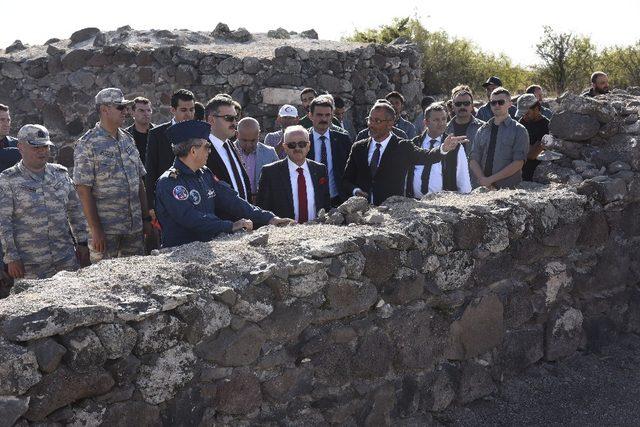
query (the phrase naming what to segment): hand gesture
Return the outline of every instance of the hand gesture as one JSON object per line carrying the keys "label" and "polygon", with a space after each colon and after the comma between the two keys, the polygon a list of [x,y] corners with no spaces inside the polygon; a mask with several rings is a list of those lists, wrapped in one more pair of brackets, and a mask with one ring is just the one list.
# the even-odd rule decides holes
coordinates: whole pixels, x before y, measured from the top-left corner
{"label": "hand gesture", "polygon": [[459,144],[463,144],[469,142],[469,141],[466,136],[455,136],[449,135],[445,140],[442,145],[442,148],[444,152],[448,152],[456,148]]}
{"label": "hand gesture", "polygon": [[241,219],[233,223],[232,229],[233,233],[241,230],[246,231],[252,231],[253,229],[253,223],[251,220],[245,219]]}
{"label": "hand gesture", "polygon": [[270,220],[268,224],[282,227],[280,226],[294,225],[295,223],[294,219],[286,218],[275,217]]}

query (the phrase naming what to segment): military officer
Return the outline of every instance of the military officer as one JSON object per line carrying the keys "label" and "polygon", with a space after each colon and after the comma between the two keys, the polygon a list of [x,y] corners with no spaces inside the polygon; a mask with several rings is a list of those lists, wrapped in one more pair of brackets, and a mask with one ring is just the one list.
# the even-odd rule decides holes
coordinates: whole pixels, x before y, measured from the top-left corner
{"label": "military officer", "polygon": [[[176,157],[172,167],[163,173],[156,183],[156,214],[162,228],[162,247],[170,247],[196,241],[208,241],[222,232],[230,233],[241,230],[252,230],[254,225],[283,225],[292,224],[293,220],[280,218],[268,211],[261,210],[239,197],[238,193],[227,184],[218,180],[212,172],[205,166],[212,145],[208,140],[210,132],[210,124],[201,121],[191,120],[178,123],[168,128],[166,133]],[[233,220],[224,219],[220,217],[229,218]]]}
{"label": "military officer", "polygon": [[107,88],[100,91],[94,98],[100,121],[80,138],[75,147],[73,177],[91,233],[91,257],[93,262],[106,258],[144,254],[143,233],[150,237],[153,232],[147,204],[145,187],[142,179],[146,173],[132,136],[121,129],[127,107],[132,101],[125,100],[122,91],[116,88]]}
{"label": "military officer", "polygon": [[87,245],[87,227],[74,186],[64,166],[47,162],[51,143],[47,129],[41,125],[27,124],[18,131],[18,145],[22,158],[20,162],[0,174],[0,238],[2,242],[4,261],[7,265],[9,275],[13,278],[47,278],[62,270],[74,270],[78,268],[78,260],[82,266],[89,264],[89,251]]}

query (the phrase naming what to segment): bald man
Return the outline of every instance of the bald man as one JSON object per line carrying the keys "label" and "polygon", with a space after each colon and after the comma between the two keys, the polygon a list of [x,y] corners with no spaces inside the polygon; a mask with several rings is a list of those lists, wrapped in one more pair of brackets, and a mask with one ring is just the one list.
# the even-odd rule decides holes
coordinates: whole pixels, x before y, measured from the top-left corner
{"label": "bald man", "polygon": [[255,203],[262,166],[279,160],[278,156],[275,149],[259,142],[260,126],[258,121],[251,117],[247,117],[240,120],[237,127],[237,138],[234,143],[242,164],[247,172],[250,182],[252,196],[250,202]]}

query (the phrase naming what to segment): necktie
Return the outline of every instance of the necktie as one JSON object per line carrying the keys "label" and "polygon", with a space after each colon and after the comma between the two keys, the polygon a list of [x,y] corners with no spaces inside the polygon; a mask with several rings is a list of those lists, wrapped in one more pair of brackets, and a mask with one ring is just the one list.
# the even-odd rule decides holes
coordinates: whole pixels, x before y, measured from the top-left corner
{"label": "necktie", "polygon": [[498,126],[492,124],[491,132],[490,137],[490,141],[487,153],[487,158],[486,158],[484,170],[483,170],[485,177],[490,177],[493,173],[493,165],[495,153],[497,138]]}
{"label": "necktie", "polygon": [[226,141],[223,145],[227,153],[231,167],[234,178],[238,188],[237,188],[240,198],[247,200],[243,184],[242,178],[236,166],[235,158],[229,145]]}
{"label": "necktie", "polygon": [[372,156],[370,166],[371,175],[373,178],[376,174],[378,169],[381,153],[381,145],[380,143],[376,143],[376,147]]}
{"label": "necktie", "polygon": [[324,164],[328,169],[327,157],[326,136],[323,135],[319,137],[321,141],[321,151],[320,162]]}
{"label": "necktie", "polygon": [[[430,174],[431,170],[431,165],[433,164],[429,164],[424,166],[421,177],[421,193],[424,195],[428,193],[429,181]],[[434,146],[437,141],[436,139],[431,139],[429,148],[430,150],[434,148]]]}
{"label": "necktie", "polygon": [[302,224],[308,221],[308,209],[307,196],[306,181],[304,175],[304,169],[301,167],[297,168],[298,176],[297,180],[298,194],[298,205],[299,209],[298,216],[298,223]]}

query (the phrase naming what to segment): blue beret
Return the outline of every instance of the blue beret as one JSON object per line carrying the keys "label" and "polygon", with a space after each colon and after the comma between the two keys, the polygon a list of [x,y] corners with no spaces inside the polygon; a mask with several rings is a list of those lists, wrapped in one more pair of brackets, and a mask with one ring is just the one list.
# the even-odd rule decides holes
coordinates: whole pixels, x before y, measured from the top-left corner
{"label": "blue beret", "polygon": [[210,125],[209,123],[197,120],[190,120],[186,121],[180,122],[169,127],[166,131],[166,135],[170,143],[175,145],[190,139],[203,139],[208,140],[210,133]]}

